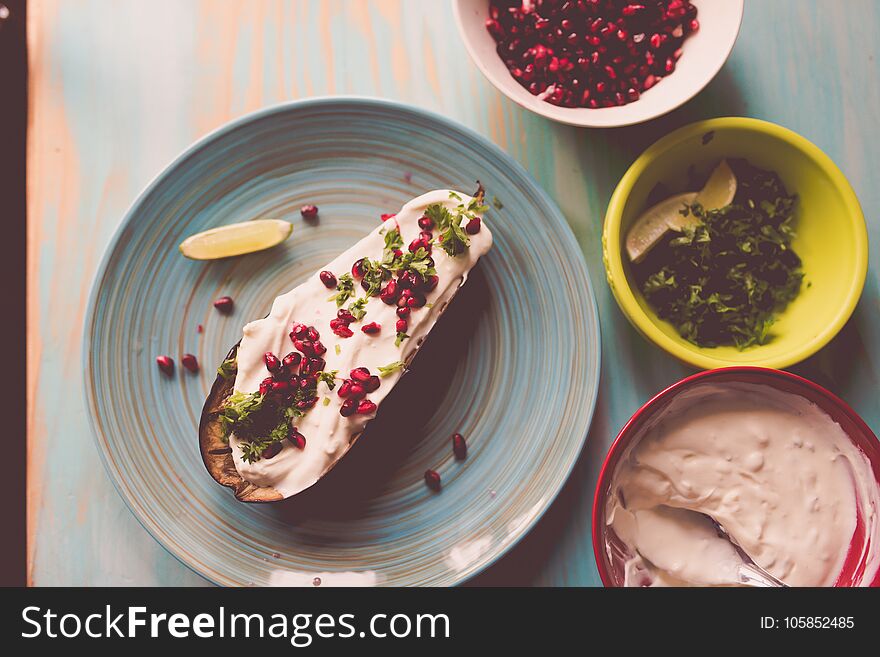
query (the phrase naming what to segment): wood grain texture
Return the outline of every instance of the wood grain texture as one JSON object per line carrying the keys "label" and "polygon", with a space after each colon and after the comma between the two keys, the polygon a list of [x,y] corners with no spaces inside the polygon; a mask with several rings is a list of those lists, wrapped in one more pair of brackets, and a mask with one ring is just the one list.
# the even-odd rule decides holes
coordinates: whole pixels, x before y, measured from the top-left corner
{"label": "wood grain texture", "polygon": [[662,134],[691,121],[714,116],[747,115],[781,123],[813,141],[837,162],[857,192],[869,224],[871,265],[864,294],[852,320],[831,345],[793,371],[822,383],[851,403],[875,431],[879,430],[880,310],[880,188],[873,179],[880,167],[876,113],[880,98],[876,72],[880,26],[880,5],[870,0],[849,0],[846,11],[832,11],[833,0],[792,0],[747,4],[742,33],[728,64],[702,94],[672,114],[640,126],[602,131],[559,126],[522,110],[495,91],[469,61],[453,24],[447,0],[200,1],[32,0],[29,11],[30,123],[28,154],[28,457],[29,579],[36,585],[199,585],[205,582],[173,559],[138,525],[104,474],[85,416],[80,365],[83,312],[99,257],[132,199],[171,159],[194,140],[232,118],[272,103],[314,95],[355,94],[387,97],[436,110],[483,133],[524,164],[564,210],[584,253],[598,296],[603,334],[602,388],[588,445],[561,496],[531,534],[501,561],[475,580],[475,584],[598,585],[591,547],[589,513],[598,467],[616,431],[644,400],[688,371],[639,337],[618,310],[603,279],[600,238],[603,212],[616,182],[637,154]]}

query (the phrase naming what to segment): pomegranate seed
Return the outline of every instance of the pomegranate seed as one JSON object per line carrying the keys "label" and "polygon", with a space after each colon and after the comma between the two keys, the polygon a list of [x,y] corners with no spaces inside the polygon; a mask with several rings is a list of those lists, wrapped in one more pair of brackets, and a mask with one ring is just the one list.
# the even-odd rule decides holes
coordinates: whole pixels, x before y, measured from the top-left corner
{"label": "pomegranate seed", "polygon": [[189,371],[196,374],[199,370],[199,365],[196,356],[189,353],[185,353],[182,357],[181,361],[183,366]]}
{"label": "pomegranate seed", "polygon": [[318,207],[312,204],[309,204],[302,206],[300,211],[303,218],[308,219],[314,219],[318,214]]}
{"label": "pomegranate seed", "polygon": [[288,439],[294,447],[301,450],[305,448],[306,444],[306,440],[302,433],[297,430],[297,428],[293,428],[289,435],[288,434]]}
{"label": "pomegranate seed", "polygon": [[454,433],[452,436],[452,444],[455,457],[459,460],[464,460],[467,455],[467,446],[464,437],[459,433]]}
{"label": "pomegranate seed", "polygon": [[350,398],[357,400],[363,399],[366,396],[367,392],[365,388],[362,384],[358,383],[353,383],[350,388],[349,395]]}
{"label": "pomegranate seed", "polygon": [[652,48],[657,49],[661,46],[661,35],[658,33],[653,33],[649,39],[650,44]]}
{"label": "pomegranate seed", "polygon": [[360,279],[364,276],[365,272],[364,267],[364,262],[367,258],[361,258],[355,262],[352,266],[351,271],[351,275],[356,279]]}
{"label": "pomegranate seed", "polygon": [[380,215],[381,221],[384,222],[390,219],[392,219],[397,216],[396,215],[395,213],[384,213]]}
{"label": "pomegranate seed", "polygon": [[418,220],[418,224],[421,229],[428,231],[433,230],[434,226],[435,226],[434,222],[429,216],[423,216]]}
{"label": "pomegranate seed", "polygon": [[431,275],[426,278],[422,288],[427,292],[433,291],[436,288],[440,278],[436,275]]}
{"label": "pomegranate seed", "polygon": [[335,288],[337,284],[337,279],[335,275],[329,271],[325,270],[321,271],[319,275],[322,282],[327,288]]}
{"label": "pomegranate seed", "polygon": [[350,371],[350,376],[353,380],[353,381],[361,383],[369,379],[371,375],[370,370],[365,367],[359,367],[354,369]]}
{"label": "pomegranate seed", "polygon": [[363,383],[364,389],[369,393],[373,392],[379,388],[381,384],[380,377],[373,375]]}
{"label": "pomegranate seed", "polygon": [[423,238],[424,237],[419,237],[412,241],[407,249],[411,252],[414,253],[422,248],[430,252],[431,248],[430,241]]}
{"label": "pomegranate seed", "polygon": [[320,356],[327,352],[327,349],[319,339],[313,343],[313,348],[315,355]]}
{"label": "pomegranate seed", "polygon": [[406,319],[411,313],[411,309],[407,306],[403,306],[405,307],[397,308],[396,313],[399,318]]}
{"label": "pomegranate seed", "polygon": [[411,308],[419,308],[423,307],[426,303],[426,297],[420,293],[416,293],[410,297],[407,301],[407,305]]}
{"label": "pomegranate seed", "polygon": [[307,410],[313,408],[316,404],[318,400],[318,396],[315,396],[310,398],[302,400],[296,403],[297,409],[302,410]]}
{"label": "pomegranate seed", "polygon": [[282,448],[282,445],[280,441],[277,441],[265,447],[261,453],[261,457],[265,459],[269,459],[273,458],[279,454]]}
{"label": "pomegranate seed", "polygon": [[339,389],[337,393],[339,397],[344,398],[348,397],[350,394],[352,385],[353,385],[351,380],[346,379],[342,384]]}
{"label": "pomegranate seed", "polygon": [[337,311],[337,318],[342,321],[346,323],[351,323],[355,321],[355,318],[349,310],[342,308]]}
{"label": "pomegranate seed", "polygon": [[227,314],[232,312],[234,305],[232,298],[228,296],[223,296],[214,301],[213,304],[216,309],[222,313]]}
{"label": "pomegranate seed", "polygon": [[294,352],[290,352],[282,359],[282,363],[283,367],[289,370],[292,370],[299,366],[302,360],[301,354]]}
{"label": "pomegranate seed", "polygon": [[365,399],[359,403],[357,409],[357,414],[370,414],[374,413],[378,409],[375,403],[367,399]]}
{"label": "pomegranate seed", "polygon": [[198,324],[197,328],[197,332],[199,333],[203,333],[203,326],[200,324]]}
{"label": "pomegranate seed", "polygon": [[699,30],[700,26],[700,22],[696,19],[694,19],[690,21],[689,25],[689,29],[691,32],[695,32]]}
{"label": "pomegranate seed", "polygon": [[281,367],[281,363],[277,357],[277,356],[270,352],[266,352],[264,355],[264,361],[267,369],[271,372],[275,372]]}
{"label": "pomegranate seed", "polygon": [[424,475],[424,479],[426,484],[431,490],[435,491],[440,491],[442,487],[441,478],[438,472],[429,469],[425,471]]}
{"label": "pomegranate seed", "polygon": [[374,335],[380,333],[381,327],[377,322],[372,322],[362,326],[361,329],[363,333],[370,335]]}
{"label": "pomegranate seed", "polygon": [[478,217],[474,217],[467,223],[465,229],[468,234],[473,235],[479,233],[481,229],[481,219]]}
{"label": "pomegranate seed", "polygon": [[156,358],[156,362],[160,370],[166,375],[171,376],[174,371],[174,361],[168,356],[159,356]]}
{"label": "pomegranate seed", "polygon": [[270,387],[272,392],[277,392],[275,393],[284,392],[289,389],[290,385],[288,381],[273,381]]}
{"label": "pomegranate seed", "polygon": [[274,381],[272,377],[266,377],[261,383],[259,387],[259,393],[264,396],[271,388],[272,384]]}
{"label": "pomegranate seed", "polygon": [[353,331],[346,326],[339,326],[333,330],[334,334],[342,338],[349,338],[353,336]]}
{"label": "pomegranate seed", "polygon": [[343,403],[340,408],[340,414],[344,417],[348,417],[354,414],[357,410],[358,405],[357,401],[351,398],[347,398]]}
{"label": "pomegranate seed", "polygon": [[294,323],[292,326],[291,334],[298,338],[304,338],[306,334],[307,329],[306,325],[299,323]]}
{"label": "pomegranate seed", "polygon": [[316,342],[320,337],[320,335],[316,329],[312,326],[307,328],[306,337],[309,341]]}
{"label": "pomegranate seed", "polygon": [[304,374],[316,374],[324,370],[326,363],[324,359],[318,358],[312,358],[303,363],[301,371]]}
{"label": "pomegranate seed", "polygon": [[398,298],[398,283],[391,279],[380,292],[380,297],[383,302],[389,305],[395,304]]}
{"label": "pomegranate seed", "polygon": [[419,233],[419,238],[425,242],[430,244],[433,238],[433,234],[429,231],[424,230]]}
{"label": "pomegranate seed", "polygon": [[313,374],[304,375],[299,382],[300,389],[307,390],[313,388],[317,385],[317,377]]}
{"label": "pomegranate seed", "polygon": [[399,333],[403,333],[407,331],[408,325],[408,321],[405,319],[398,319],[396,323],[396,331]]}
{"label": "pomegranate seed", "polygon": [[623,16],[631,16],[645,9],[644,5],[635,4],[631,4],[623,7],[621,11]]}

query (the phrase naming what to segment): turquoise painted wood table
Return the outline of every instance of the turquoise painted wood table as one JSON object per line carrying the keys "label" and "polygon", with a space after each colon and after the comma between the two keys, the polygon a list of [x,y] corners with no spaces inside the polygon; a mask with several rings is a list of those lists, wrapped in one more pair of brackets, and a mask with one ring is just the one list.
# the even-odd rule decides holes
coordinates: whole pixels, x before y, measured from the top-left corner
{"label": "turquoise painted wood table", "polygon": [[28,163],[28,469],[29,579],[35,585],[202,585],[206,583],[175,560],[140,527],[106,477],[90,434],[82,392],[81,331],[88,291],[101,254],[129,204],[152,177],[192,141],[233,118],[269,104],[314,95],[355,94],[386,97],[434,109],[486,135],[522,163],[557,202],[573,228],[592,275],[599,303],[603,336],[601,392],[588,443],[569,482],[546,516],[516,548],[473,582],[488,585],[598,585],[590,538],[589,513],[598,467],[615,433],[642,401],[689,372],[638,336],[619,312],[604,281],[600,242],[603,213],[615,184],[636,155],[658,137],[692,120],[723,115],[751,115],[786,125],[816,143],[836,161],[855,187],[869,224],[871,265],[864,294],[852,320],[830,346],[793,370],[823,384],[849,401],[875,430],[879,430],[880,314],[880,188],[874,179],[880,169],[877,62],[880,39],[880,4],[869,0],[780,0],[748,3],[740,39],[722,72],[697,98],[666,117],[636,127],[608,130],[575,129],[552,123],[524,111],[496,92],[469,61],[455,28],[448,0],[200,1],[79,0],[31,1],[28,19],[31,76]]}

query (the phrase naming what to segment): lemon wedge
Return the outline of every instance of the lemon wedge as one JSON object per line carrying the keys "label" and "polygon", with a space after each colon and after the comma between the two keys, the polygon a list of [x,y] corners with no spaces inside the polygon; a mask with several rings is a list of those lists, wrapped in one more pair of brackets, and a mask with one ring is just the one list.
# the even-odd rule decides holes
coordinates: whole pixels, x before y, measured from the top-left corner
{"label": "lemon wedge", "polygon": [[196,234],[183,241],[179,247],[181,253],[186,257],[197,260],[211,260],[250,253],[274,247],[288,238],[293,230],[292,224],[282,220],[256,220],[218,227]]}
{"label": "lemon wedge", "polygon": [[693,215],[683,215],[680,211],[686,206],[698,203],[707,211],[719,209],[731,204],[736,194],[737,185],[735,176],[725,159],[721,161],[712,172],[703,188],[698,192],[682,193],[666,199],[652,206],[642,213],[627,233],[626,240],[626,250],[631,261],[638,264],[651,249],[658,244],[669,230],[680,232],[695,222]]}
{"label": "lemon wedge", "polygon": [[694,202],[697,196],[697,192],[689,192],[670,197],[650,207],[642,214],[627,234],[626,241],[626,249],[631,261],[635,263],[640,262],[649,251],[671,230],[681,231],[689,218],[682,215],[680,211]]}
{"label": "lemon wedge", "polygon": [[719,209],[731,204],[736,194],[737,184],[736,177],[724,158],[713,171],[702,189],[697,195],[695,202],[700,204],[707,211]]}

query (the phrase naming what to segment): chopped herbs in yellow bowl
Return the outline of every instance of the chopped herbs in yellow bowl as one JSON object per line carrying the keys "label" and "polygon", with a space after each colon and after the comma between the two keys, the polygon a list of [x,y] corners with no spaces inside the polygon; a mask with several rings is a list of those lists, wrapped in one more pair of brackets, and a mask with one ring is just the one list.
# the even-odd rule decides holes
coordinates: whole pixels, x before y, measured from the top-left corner
{"label": "chopped herbs in yellow bowl", "polygon": [[[678,359],[700,368],[749,365],[784,368],[807,358],[829,342],[850,317],[861,293],[867,270],[867,236],[863,215],[851,186],[830,159],[809,141],[780,126],[749,118],[724,118],[705,121],[683,127],[652,145],[627,171],[613,194],[606,216],[603,238],[606,273],[616,300],[631,323],[644,335]],[[736,180],[725,195],[702,193],[719,207],[702,207],[698,202],[707,179],[718,178],[719,163],[727,163]]]}

